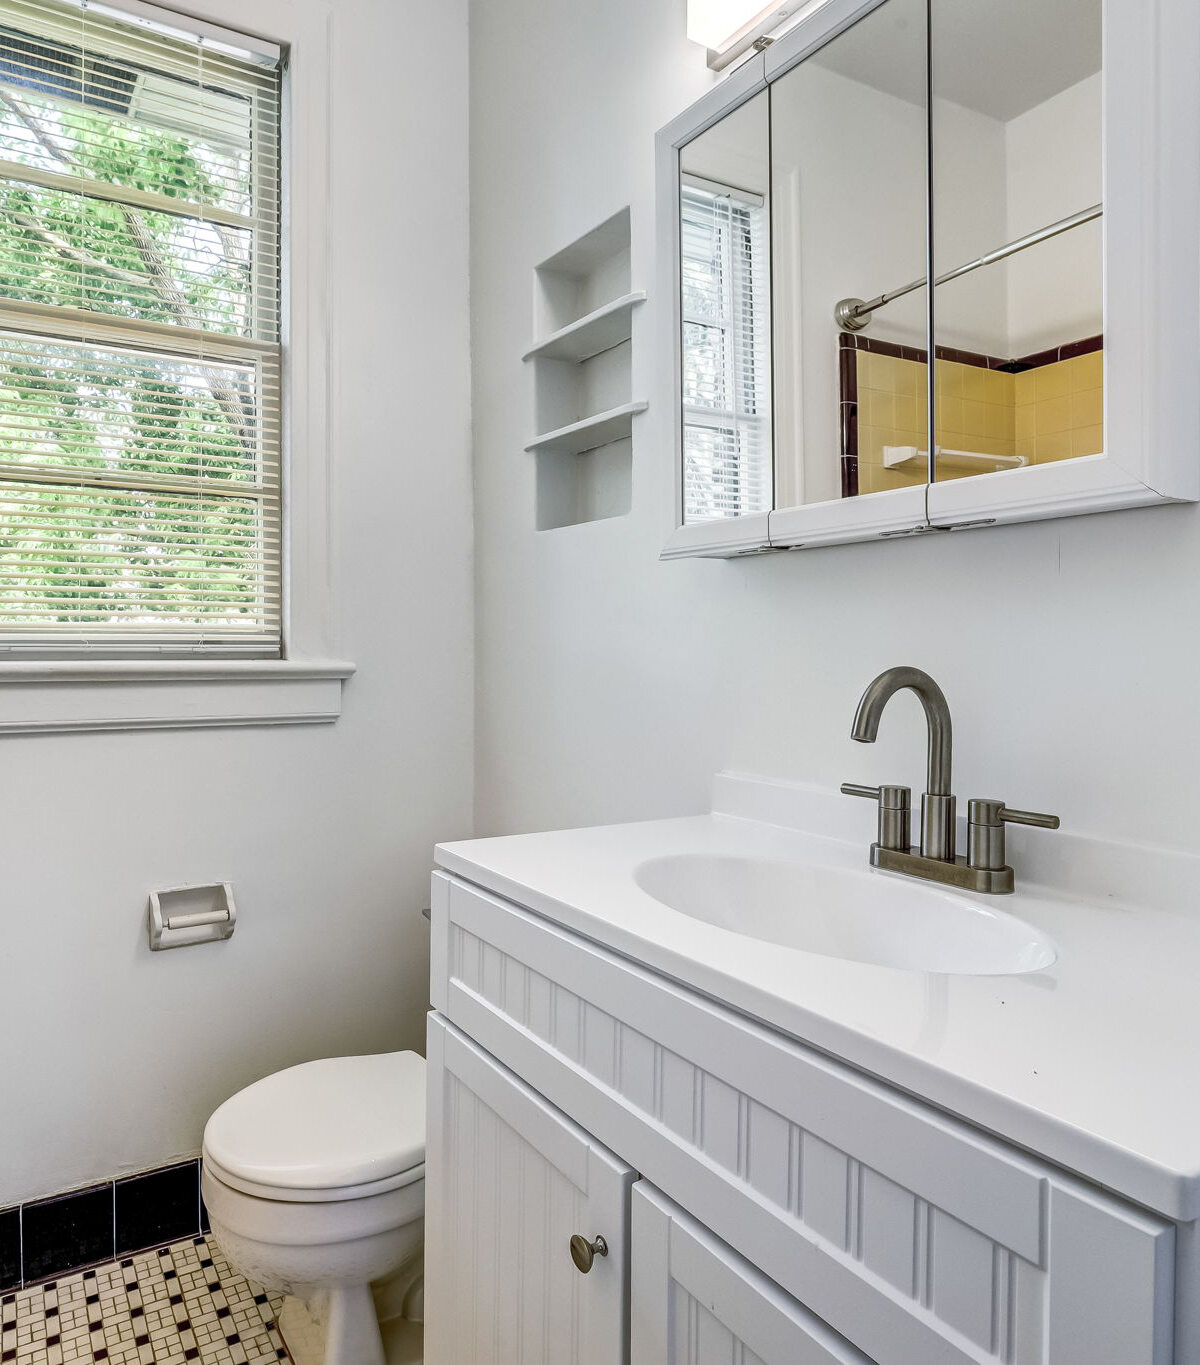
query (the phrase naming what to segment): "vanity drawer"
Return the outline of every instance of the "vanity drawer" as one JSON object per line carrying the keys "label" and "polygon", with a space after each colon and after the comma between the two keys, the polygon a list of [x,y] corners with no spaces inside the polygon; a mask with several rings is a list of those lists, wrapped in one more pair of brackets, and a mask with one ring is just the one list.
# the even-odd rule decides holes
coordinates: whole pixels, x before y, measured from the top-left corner
{"label": "vanity drawer", "polygon": [[997,1360],[1020,1365],[1165,1365],[1170,1361],[1173,1228],[831,1060],[472,885],[440,873],[434,875],[432,999],[435,1007],[763,1272],[871,1357],[887,1365],[952,1365]]}

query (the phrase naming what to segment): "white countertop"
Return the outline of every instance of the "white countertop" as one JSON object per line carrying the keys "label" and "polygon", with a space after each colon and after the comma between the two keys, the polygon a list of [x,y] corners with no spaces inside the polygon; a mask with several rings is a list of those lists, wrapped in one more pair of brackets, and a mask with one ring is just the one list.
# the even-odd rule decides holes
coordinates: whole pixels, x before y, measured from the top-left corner
{"label": "white countertop", "polygon": [[867,1072],[1175,1220],[1190,1221],[1200,1213],[1200,916],[1191,910],[1200,858],[1171,851],[1136,850],[1053,833],[1009,840],[1019,888],[1012,897],[968,897],[1017,915],[1055,941],[1059,958],[1046,970],[1019,976],[965,976],[922,973],[862,964],[783,947],[698,921],[657,901],[636,885],[633,870],[645,860],[671,854],[694,853],[805,861],[860,870],[866,862],[874,815],[867,805],[809,788],[723,777],[717,780],[717,813],[686,818],[467,841],[438,846],[438,865]]}

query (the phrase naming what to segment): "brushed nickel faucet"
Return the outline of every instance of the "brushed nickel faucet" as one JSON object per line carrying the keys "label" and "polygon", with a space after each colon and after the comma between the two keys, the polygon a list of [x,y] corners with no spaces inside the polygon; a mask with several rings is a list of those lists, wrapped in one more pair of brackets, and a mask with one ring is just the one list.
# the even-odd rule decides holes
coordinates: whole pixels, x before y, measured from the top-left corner
{"label": "brushed nickel faucet", "polygon": [[910,847],[911,791],[906,787],[890,785],[871,787],[849,783],[841,785],[842,794],[875,799],[878,807],[878,834],[869,856],[873,866],[988,894],[1010,894],[1014,887],[1013,869],[1005,864],[1005,823],[1018,823],[1056,830],[1060,823],[1057,816],[1013,809],[994,799],[971,800],[969,806],[967,857],[956,854],[956,799],[951,790],[952,724],[947,700],[938,684],[921,669],[900,666],[886,670],[871,682],[861,697],[850,735],[860,743],[875,743],[882,714],[890,698],[899,690],[911,689],[921,702],[927,722],[927,789],[921,799],[920,847]]}

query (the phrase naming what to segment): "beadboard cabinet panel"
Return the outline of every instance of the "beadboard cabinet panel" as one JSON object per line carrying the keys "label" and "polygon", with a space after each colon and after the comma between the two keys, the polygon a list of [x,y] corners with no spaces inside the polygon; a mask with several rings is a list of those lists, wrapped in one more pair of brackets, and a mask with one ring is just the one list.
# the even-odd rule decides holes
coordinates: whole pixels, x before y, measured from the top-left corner
{"label": "beadboard cabinet panel", "polygon": [[[426,1362],[436,1365],[626,1365],[628,1344],[628,1203],[632,1172],[437,1015],[431,1015],[428,1028],[429,1104],[426,1168]],[[589,1239],[603,1234],[611,1250],[585,1276],[576,1269],[569,1251],[569,1238],[578,1231]]]}
{"label": "beadboard cabinet panel", "polygon": [[463,881],[448,877],[436,895],[433,929],[444,974],[432,984],[435,1004],[450,1020],[792,1296],[871,1357],[895,1365],[1072,1365],[1087,1358],[1073,1342],[1120,1341],[1120,1365],[1169,1365],[1172,1359],[1173,1228],[896,1091]]}
{"label": "beadboard cabinet panel", "polygon": [[631,1365],[869,1365],[873,1363],[644,1181],[634,1188],[632,1215],[632,1256]]}

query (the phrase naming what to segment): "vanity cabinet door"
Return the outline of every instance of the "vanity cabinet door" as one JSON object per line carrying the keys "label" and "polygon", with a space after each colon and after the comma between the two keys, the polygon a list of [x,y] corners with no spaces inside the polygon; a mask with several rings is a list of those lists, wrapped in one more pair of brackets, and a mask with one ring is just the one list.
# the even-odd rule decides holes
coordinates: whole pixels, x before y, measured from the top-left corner
{"label": "vanity cabinet door", "polygon": [[863,1354],[645,1181],[635,1186],[632,1203],[632,1258],[631,1365],[873,1365]]}
{"label": "vanity cabinet door", "polygon": [[[628,1361],[628,1235],[629,1193],[634,1173],[438,1015],[429,1018],[426,1183],[426,1281],[425,1361],[430,1365],[621,1365]],[[570,1238],[577,1233],[590,1241],[602,1235],[609,1249],[582,1274],[571,1257]]]}

